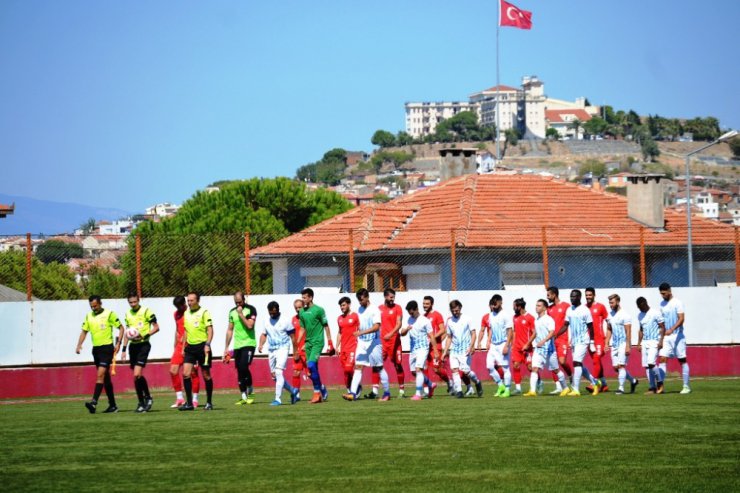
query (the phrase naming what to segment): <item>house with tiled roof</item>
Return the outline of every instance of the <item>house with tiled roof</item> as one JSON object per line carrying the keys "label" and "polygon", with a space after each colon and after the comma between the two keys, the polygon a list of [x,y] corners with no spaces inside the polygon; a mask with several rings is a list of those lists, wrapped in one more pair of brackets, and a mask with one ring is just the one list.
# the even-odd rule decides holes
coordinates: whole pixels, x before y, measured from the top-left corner
{"label": "house with tiled roof", "polygon": [[[274,293],[297,292],[306,286],[352,290],[362,284],[375,291],[390,286],[402,289],[486,290],[525,285],[593,286],[607,288],[655,285],[665,281],[677,286],[687,285],[687,229],[685,212],[663,209],[660,177],[635,181],[634,186],[653,187],[643,194],[623,196],[594,190],[571,183],[533,175],[464,175],[382,204],[363,205],[251,252],[252,261],[273,263]],[[735,230],[730,226],[699,217],[693,218],[693,238],[696,279],[708,281],[711,276],[724,278],[735,275],[734,252]],[[354,282],[350,283],[350,244],[352,248]],[[712,270],[712,276],[698,273],[704,266]]]}
{"label": "house with tiled roof", "polygon": [[583,139],[583,129],[579,128],[577,133],[572,126],[574,121],[578,121],[582,124],[590,120],[593,117],[584,109],[547,109],[545,112],[545,117],[548,127],[557,130],[561,138],[572,138],[578,140]]}
{"label": "house with tiled roof", "polygon": [[14,212],[15,204],[9,205],[0,204],[0,218],[4,218],[8,215],[13,214]]}

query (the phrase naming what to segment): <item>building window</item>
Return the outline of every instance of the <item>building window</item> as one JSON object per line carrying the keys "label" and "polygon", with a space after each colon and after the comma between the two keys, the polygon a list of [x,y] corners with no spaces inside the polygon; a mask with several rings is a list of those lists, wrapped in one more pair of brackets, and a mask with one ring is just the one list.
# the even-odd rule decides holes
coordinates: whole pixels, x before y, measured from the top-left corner
{"label": "building window", "polygon": [[440,289],[441,285],[440,269],[438,265],[430,264],[426,265],[411,265],[403,266],[402,272],[406,277],[406,284],[407,290],[434,289]]}
{"label": "building window", "polygon": [[697,286],[736,286],[735,271],[735,267],[734,262],[730,261],[725,262],[721,261],[702,261],[694,263],[695,277]]}
{"label": "building window", "polygon": [[518,288],[535,286],[540,287],[544,286],[543,267],[543,263],[502,263],[500,266],[500,279],[502,288]]}
{"label": "building window", "polygon": [[305,286],[313,288],[335,288],[338,290],[343,287],[343,280],[338,267],[305,267],[300,269],[300,274],[305,280]]}

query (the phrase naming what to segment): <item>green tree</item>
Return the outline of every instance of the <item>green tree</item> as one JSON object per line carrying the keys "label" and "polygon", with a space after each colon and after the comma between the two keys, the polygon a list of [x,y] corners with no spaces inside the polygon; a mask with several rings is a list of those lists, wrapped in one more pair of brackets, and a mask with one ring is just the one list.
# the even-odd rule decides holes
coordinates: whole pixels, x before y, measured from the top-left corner
{"label": "green tree", "polygon": [[60,240],[49,240],[37,246],[36,255],[37,258],[44,263],[56,262],[65,263],[72,258],[83,258],[83,249],[81,244],[64,242]]}
{"label": "green tree", "polygon": [[520,138],[520,134],[515,128],[510,128],[505,131],[505,140],[506,144],[510,145],[515,146],[517,145]]}
{"label": "green tree", "polygon": [[88,296],[95,294],[105,298],[121,298],[126,296],[128,292],[123,277],[112,272],[108,268],[104,268],[96,266],[91,266],[81,280],[82,289],[85,295]]}
{"label": "green tree", "polygon": [[[54,300],[77,299],[81,298],[82,294],[75,280],[75,276],[65,265],[54,262],[46,265],[34,257],[31,262],[32,282],[32,292],[35,297],[45,300]],[[26,292],[26,261],[25,252],[15,251],[0,253],[0,284],[22,292]]]}
{"label": "green tree", "polygon": [[405,146],[410,145],[414,143],[414,139],[411,135],[404,131],[399,131],[397,135],[396,136],[396,142],[398,146]]}
{"label": "green tree", "polygon": [[582,125],[583,129],[587,134],[592,135],[600,135],[604,133],[608,125],[605,120],[598,116],[594,116],[589,120]]}
{"label": "green tree", "polygon": [[79,229],[81,230],[83,234],[87,235],[92,234],[96,227],[96,220],[93,218],[89,218],[88,220],[81,224]]}
{"label": "green tree", "polygon": [[733,154],[734,159],[740,159],[740,137],[737,136],[735,137],[729,141],[729,145],[731,150]]}
{"label": "green tree", "polygon": [[589,159],[584,162],[580,164],[578,170],[579,176],[583,176],[588,173],[592,173],[593,177],[597,178],[601,176],[606,175],[606,166],[604,162],[594,159]]}
{"label": "green tree", "polygon": [[383,130],[377,130],[373,135],[371,139],[371,143],[382,148],[389,147],[396,145],[396,139],[394,135],[390,132]]}
{"label": "green tree", "polygon": [[554,128],[550,127],[546,129],[546,138],[554,140],[558,140],[560,139],[560,135],[558,131]]}
{"label": "green tree", "polygon": [[712,140],[717,138],[720,134],[719,122],[716,118],[712,117],[701,118],[697,117],[685,122],[684,126],[684,130],[693,134],[694,140]]}
{"label": "green tree", "polygon": [[656,143],[650,135],[648,135],[641,139],[640,143],[641,147],[641,151],[643,158],[646,162],[652,162],[653,159],[660,155],[660,151]]}
{"label": "green tree", "polygon": [[579,134],[579,130],[583,127],[583,123],[580,119],[576,118],[568,124],[568,128],[572,129],[574,132],[574,138],[578,140]]}

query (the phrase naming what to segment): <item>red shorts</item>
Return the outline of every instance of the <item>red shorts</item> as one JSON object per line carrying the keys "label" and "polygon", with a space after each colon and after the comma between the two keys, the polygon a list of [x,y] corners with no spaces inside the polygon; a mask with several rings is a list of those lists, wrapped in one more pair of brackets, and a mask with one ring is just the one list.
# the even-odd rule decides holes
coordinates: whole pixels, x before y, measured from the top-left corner
{"label": "red shorts", "polygon": [[340,364],[345,372],[350,372],[354,370],[355,366],[355,352],[353,351],[351,352],[340,352],[339,358]]}
{"label": "red shorts", "polygon": [[293,360],[293,367],[294,371],[300,372],[306,370],[307,368],[307,363],[305,350],[301,349],[303,350],[299,350],[300,359],[296,362],[294,358]]}
{"label": "red shorts", "polygon": [[402,364],[402,350],[401,341],[400,337],[395,337],[392,339],[387,341],[385,340],[382,341],[382,347],[383,359],[384,361],[390,357],[391,361],[395,364],[399,365]]}
{"label": "red shorts", "polygon": [[173,353],[170,362],[171,366],[172,365],[182,366],[184,363],[184,359],[183,348],[181,347],[176,347]]}
{"label": "red shorts", "polygon": [[441,363],[439,357],[441,357],[442,351],[438,349],[438,357],[436,360],[434,357],[433,351],[430,350],[427,358],[428,366],[434,367],[436,369],[435,370],[439,368]]}
{"label": "red shorts", "polygon": [[527,363],[531,362],[531,352],[526,352],[521,349],[523,348],[513,348],[511,354],[511,362],[514,363],[518,362],[521,363]]}
{"label": "red shorts", "polygon": [[565,359],[567,356],[569,349],[568,345],[567,340],[561,343],[557,341],[555,345],[558,359]]}

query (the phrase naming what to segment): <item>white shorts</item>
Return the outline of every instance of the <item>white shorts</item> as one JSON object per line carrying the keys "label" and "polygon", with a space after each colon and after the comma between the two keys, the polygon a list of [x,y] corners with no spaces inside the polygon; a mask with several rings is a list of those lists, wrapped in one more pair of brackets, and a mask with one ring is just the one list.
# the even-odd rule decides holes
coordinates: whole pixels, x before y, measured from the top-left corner
{"label": "white shorts", "polygon": [[646,341],[642,340],[642,366],[647,367],[650,365],[655,365],[657,357],[658,349],[658,341],[650,340],[651,341]]}
{"label": "white shorts", "polygon": [[382,346],[377,338],[371,341],[357,340],[357,347],[355,353],[355,364],[358,366],[383,367]]}
{"label": "white shorts", "polygon": [[582,363],[587,353],[589,348],[589,344],[576,344],[572,346],[572,362]]}
{"label": "white shorts", "polygon": [[491,345],[487,353],[486,360],[486,366],[489,370],[494,368],[497,365],[501,367],[509,367],[509,358],[510,352],[505,355],[502,352],[506,342],[499,344],[495,345]]}
{"label": "white shorts", "polygon": [[418,368],[426,369],[427,365],[427,361],[429,353],[429,349],[421,349],[409,353],[409,367],[411,371],[416,371],[417,367]]}
{"label": "white shorts", "polygon": [[559,366],[557,355],[554,351],[545,356],[536,351],[532,355],[532,368],[544,369],[546,366],[546,369],[551,371],[558,370]]}
{"label": "white shorts", "polygon": [[470,356],[466,356],[465,354],[449,354],[450,367],[452,371],[459,370],[466,372],[470,372]]}
{"label": "white shorts", "polygon": [[288,356],[288,348],[283,348],[275,350],[269,352],[268,360],[269,362],[270,371],[274,373],[277,370],[281,370],[281,371],[285,369]]}
{"label": "white shorts", "polygon": [[621,342],[617,347],[612,347],[611,352],[611,357],[612,363],[614,367],[621,366],[625,366],[627,362],[626,351],[627,342]]}
{"label": "white shorts", "polygon": [[686,340],[683,333],[678,334],[674,333],[664,337],[663,345],[659,352],[659,356],[669,358],[678,358],[682,359],[686,358]]}

